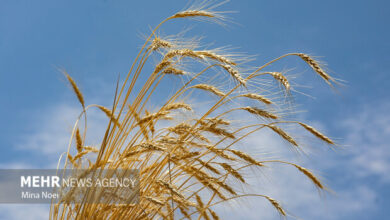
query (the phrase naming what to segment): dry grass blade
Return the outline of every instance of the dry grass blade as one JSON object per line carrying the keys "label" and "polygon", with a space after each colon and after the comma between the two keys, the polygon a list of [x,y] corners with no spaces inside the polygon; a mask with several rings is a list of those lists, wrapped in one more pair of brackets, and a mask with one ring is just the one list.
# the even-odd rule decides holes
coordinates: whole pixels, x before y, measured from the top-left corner
{"label": "dry grass blade", "polygon": [[300,122],[298,123],[308,131],[318,138],[324,141],[329,144],[334,145],[334,142],[329,138],[318,131],[314,128],[306,124]]}

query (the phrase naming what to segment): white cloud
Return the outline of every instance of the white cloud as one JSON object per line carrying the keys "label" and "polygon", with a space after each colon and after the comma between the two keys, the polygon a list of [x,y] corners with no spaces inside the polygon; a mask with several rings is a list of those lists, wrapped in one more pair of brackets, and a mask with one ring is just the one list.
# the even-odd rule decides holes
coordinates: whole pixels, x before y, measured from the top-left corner
{"label": "white cloud", "polygon": [[390,124],[390,117],[387,111],[390,109],[389,105],[380,105],[378,106],[366,106],[362,111],[351,116],[343,122],[343,127],[347,130],[348,134],[346,137],[347,143],[351,146],[347,146],[353,155],[351,159],[352,165],[353,166],[360,171],[356,174],[362,177],[378,177],[382,182],[390,183]]}
{"label": "white cloud", "polygon": [[[37,117],[33,115],[34,119],[33,127],[34,133],[22,134],[20,138],[20,142],[15,144],[17,149],[27,152],[34,152],[36,156],[29,161],[30,163],[28,167],[35,164],[33,162],[39,162],[43,157],[47,162],[44,168],[55,168],[60,154],[67,151],[70,138],[73,127],[81,111],[81,106],[73,106],[61,103],[47,109],[43,109]],[[100,141],[100,138],[106,127],[108,120],[104,113],[95,109],[91,109],[88,113],[88,122],[87,145],[98,145]],[[79,121],[79,126],[82,130],[84,126],[84,121]]]}
{"label": "white cloud", "polygon": [[25,219],[34,220],[39,220],[48,219],[49,214],[49,204],[0,204],[0,219],[15,220]]}

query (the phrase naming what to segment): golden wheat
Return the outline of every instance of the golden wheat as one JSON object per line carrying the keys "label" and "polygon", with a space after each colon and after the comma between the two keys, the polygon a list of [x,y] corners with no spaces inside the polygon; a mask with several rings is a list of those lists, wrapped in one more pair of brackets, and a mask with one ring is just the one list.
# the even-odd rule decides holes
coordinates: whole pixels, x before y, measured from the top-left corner
{"label": "golden wheat", "polygon": [[[250,194],[242,194],[238,189],[246,189],[248,168],[266,169],[265,163],[276,162],[293,166],[314,184],[318,189],[325,190],[324,184],[308,169],[296,164],[285,161],[264,161],[235,147],[237,142],[245,139],[251,134],[262,131],[262,128],[268,128],[292,145],[298,147],[295,136],[287,133],[279,125],[283,123],[297,123],[317,138],[333,146],[332,140],[307,124],[293,121],[282,121],[279,116],[287,109],[283,103],[274,102],[260,94],[258,91],[274,91],[270,87],[286,92],[294,91],[285,75],[279,72],[258,72],[273,63],[287,56],[294,55],[299,57],[329,84],[336,81],[322,69],[318,61],[303,53],[292,53],[284,55],[263,65],[251,73],[242,73],[241,70],[253,69],[241,66],[248,58],[226,53],[221,48],[211,49],[200,46],[195,37],[186,41],[179,37],[157,37],[157,32],[161,25],[178,18],[203,18],[219,22],[225,19],[222,12],[213,11],[215,6],[204,3],[197,7],[193,7],[170,16],[154,29],[141,49],[122,85],[117,86],[112,108],[95,105],[86,106],[83,95],[73,79],[65,71],[64,73],[83,108],[72,133],[72,142],[77,150],[74,156],[67,152],[64,168],[79,169],[134,169],[139,170],[139,201],[131,204],[103,204],[86,202],[98,189],[92,188],[87,192],[69,193],[57,203],[51,203],[50,219],[176,219],[180,217],[191,219],[222,219],[211,207],[216,204],[222,204],[231,199],[247,196],[260,196],[268,200],[280,215],[287,216],[286,212],[278,201],[266,195]],[[110,120],[99,147],[86,146],[85,135],[88,127],[86,121],[88,109],[92,106],[97,107],[107,115]],[[111,193],[102,193],[101,197],[106,196],[128,202],[133,199]],[[196,90],[203,90],[201,104],[192,103],[196,97],[192,94]],[[82,115],[86,125],[81,134],[77,123]],[[282,89],[276,86],[263,76],[269,75],[282,85]],[[279,91],[268,95],[274,98],[285,98]],[[157,64],[150,60],[155,56],[160,60]],[[249,99],[253,100],[253,106],[245,106]],[[221,76],[218,66],[228,73]],[[240,115],[228,114],[240,109]],[[84,198],[81,203],[75,202],[77,197]],[[161,88],[167,81],[170,88]],[[178,85],[172,82],[177,79],[182,83]],[[147,79],[142,83],[138,78]],[[256,105],[268,106],[263,108]]]}

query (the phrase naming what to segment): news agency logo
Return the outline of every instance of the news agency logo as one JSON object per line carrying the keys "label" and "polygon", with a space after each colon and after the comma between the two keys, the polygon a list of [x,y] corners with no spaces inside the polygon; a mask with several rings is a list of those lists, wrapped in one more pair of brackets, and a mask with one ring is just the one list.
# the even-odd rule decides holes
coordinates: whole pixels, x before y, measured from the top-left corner
{"label": "news agency logo", "polygon": [[58,176],[21,176],[20,186],[23,188],[31,188],[31,187],[35,188],[52,187],[52,188],[57,187],[110,187],[114,188],[119,187],[126,187],[135,188],[136,180],[135,178],[120,178],[122,179],[114,178],[101,178],[95,179],[95,181],[91,178],[64,178],[62,179]]}
{"label": "news agency logo", "polygon": [[94,203],[105,204],[133,204],[138,203],[139,197],[139,174],[138,170],[86,170],[80,170],[0,170],[0,203],[58,203]]}

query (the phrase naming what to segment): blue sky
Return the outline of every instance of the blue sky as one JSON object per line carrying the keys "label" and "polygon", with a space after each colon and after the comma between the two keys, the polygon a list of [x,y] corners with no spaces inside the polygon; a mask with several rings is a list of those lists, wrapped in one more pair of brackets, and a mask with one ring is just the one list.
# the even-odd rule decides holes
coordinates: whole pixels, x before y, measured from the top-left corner
{"label": "blue sky", "polygon": [[[295,100],[301,110],[306,110],[299,117],[318,125],[330,136],[335,138],[345,147],[335,152],[322,151],[315,154],[305,162],[320,172],[330,187],[337,195],[329,194],[313,203],[319,206],[317,213],[305,207],[309,203],[296,201],[287,195],[280,195],[284,200],[298,203],[290,207],[292,213],[305,219],[384,219],[390,215],[388,208],[390,204],[390,151],[389,147],[390,127],[389,109],[390,59],[389,2],[384,0],[328,1],[291,0],[269,1],[233,0],[219,8],[225,11],[237,11],[228,16],[234,21],[226,27],[195,21],[179,21],[162,26],[161,34],[177,33],[186,28],[191,28],[188,34],[204,36],[204,42],[212,42],[215,47],[229,45],[237,50],[256,56],[257,60],[252,64],[259,65],[287,52],[303,52],[318,56],[328,64],[328,68],[333,75],[346,81],[345,85],[331,91],[298,59],[289,58],[273,66],[274,69],[292,69],[289,73],[298,75],[297,84],[309,84],[312,88],[296,88],[314,98],[297,94]],[[68,71],[82,88],[88,103],[105,102],[113,95],[114,84],[118,74],[124,75],[128,70],[146,34],[164,18],[184,8],[187,3],[178,0],[160,1],[111,1],[18,1],[4,0],[0,9],[0,113],[1,117],[0,138],[0,159],[2,167],[43,167],[54,163],[58,155],[58,145],[67,141],[63,134],[67,132],[78,111],[77,101],[57,68],[62,67]],[[3,206],[4,213],[14,206]],[[99,116],[95,116],[97,123],[102,120]],[[310,199],[314,197],[301,196]]]}

